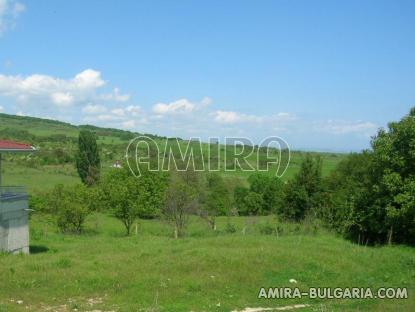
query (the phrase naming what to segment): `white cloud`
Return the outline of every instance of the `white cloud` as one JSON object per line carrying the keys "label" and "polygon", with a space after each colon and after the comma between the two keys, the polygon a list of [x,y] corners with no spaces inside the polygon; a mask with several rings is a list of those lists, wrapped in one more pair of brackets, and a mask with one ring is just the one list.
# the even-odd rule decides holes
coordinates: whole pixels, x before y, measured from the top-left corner
{"label": "white cloud", "polygon": [[283,112],[278,113],[273,115],[262,115],[246,114],[234,111],[225,111],[219,110],[212,113],[216,122],[223,124],[229,124],[229,125],[241,123],[248,123],[262,125],[271,127],[272,125],[290,122],[298,118],[294,115],[289,113]]}
{"label": "white cloud", "polygon": [[140,106],[134,105],[130,105],[125,108],[125,111],[132,116],[135,117],[142,113]]}
{"label": "white cloud", "polygon": [[7,31],[14,28],[16,23],[16,20],[23,11],[25,11],[25,6],[21,3],[14,0],[0,0],[0,37]]}
{"label": "white cloud", "polygon": [[359,121],[353,122],[341,120],[328,120],[325,124],[316,126],[324,131],[326,131],[335,134],[352,134],[350,133],[361,134],[366,136],[370,136],[374,134],[378,128],[378,126],[371,122],[363,121]]}
{"label": "white cloud", "polygon": [[101,73],[98,71],[91,69],[87,69],[80,73],[75,76],[71,83],[73,84],[74,89],[77,89],[86,90],[99,88],[105,84],[105,82],[101,77]]}
{"label": "white cloud", "polygon": [[123,108],[114,108],[116,109],[112,109],[111,112],[114,115],[119,117],[123,117],[125,114],[125,112]]}
{"label": "white cloud", "polygon": [[204,109],[212,103],[212,99],[208,97],[204,97],[200,102],[192,102],[188,99],[184,98],[168,103],[158,103],[153,106],[153,112],[157,115],[166,115],[171,114],[169,115],[179,114],[183,115],[184,114],[190,114],[200,110]]}
{"label": "white cloud", "polygon": [[122,128],[127,129],[131,129],[135,127],[136,127],[136,121],[134,120],[128,120],[121,123]]}
{"label": "white cloud", "polygon": [[51,94],[51,96],[52,102],[58,106],[62,106],[62,107],[66,106],[70,106],[72,104],[74,97],[69,93],[56,92],[56,93]]}
{"label": "white cloud", "polygon": [[1,113],[4,109],[3,106],[0,105],[0,111]]}
{"label": "white cloud", "polygon": [[153,106],[153,112],[157,114],[163,115],[166,114],[185,113],[189,113],[193,111],[196,107],[196,104],[190,102],[189,100],[185,99],[179,99],[179,100],[172,102],[168,104],[162,103],[158,103]]}
{"label": "white cloud", "polygon": [[204,97],[201,102],[201,106],[208,106],[213,102],[211,98],[209,97]]}
{"label": "white cloud", "polygon": [[103,113],[107,111],[107,109],[105,106],[97,104],[98,105],[91,104],[87,104],[82,110],[84,113],[89,114],[98,114]]}
{"label": "white cloud", "polygon": [[93,118],[90,118],[90,120],[105,121],[117,121],[121,119],[120,116],[112,114],[100,114]]}
{"label": "white cloud", "polygon": [[13,7],[12,12],[15,17],[18,17],[19,14],[25,11],[26,7],[22,3],[18,2],[16,2]]}
{"label": "white cloud", "polygon": [[114,101],[119,102],[126,102],[130,99],[130,95],[128,94],[121,94],[119,88],[114,88],[112,92],[113,93],[105,94],[104,94],[100,97],[104,100]]}
{"label": "white cloud", "polygon": [[84,102],[96,98],[96,93],[98,89],[105,85],[105,81],[101,77],[101,72],[92,69],[88,69],[81,72],[71,79],[61,79],[46,75],[35,74],[24,77],[22,76],[8,76],[0,74],[0,95],[11,97],[21,102],[29,102],[32,100],[42,100],[58,106],[69,106],[74,104]]}
{"label": "white cloud", "polygon": [[223,111],[219,110],[215,112],[214,113],[214,118],[217,122],[225,124],[231,124],[247,122],[251,122],[260,123],[263,119],[263,117],[252,115],[245,114],[232,111]]}

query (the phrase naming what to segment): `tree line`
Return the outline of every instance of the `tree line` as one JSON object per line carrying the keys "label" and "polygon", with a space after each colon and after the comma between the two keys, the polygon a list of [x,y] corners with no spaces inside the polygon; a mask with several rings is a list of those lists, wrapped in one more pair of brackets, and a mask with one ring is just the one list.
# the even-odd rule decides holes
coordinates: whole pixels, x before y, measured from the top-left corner
{"label": "tree line", "polygon": [[202,173],[190,170],[183,172],[152,172],[143,170],[141,178],[136,178],[126,169],[115,168],[101,177],[99,153],[94,132],[82,130],[79,137],[79,147],[76,159],[77,168],[83,184],[72,187],[57,186],[53,191],[42,197],[34,200],[40,209],[55,213],[59,228],[65,232],[81,232],[84,219],[92,211],[108,211],[123,223],[126,234],[130,234],[135,221],[140,218],[162,218],[171,224],[173,236],[177,238],[184,235],[190,216],[197,215],[204,219],[212,230],[216,230],[216,220],[218,216],[234,215],[253,216],[275,214],[282,220],[301,222],[308,218],[319,220],[327,227],[360,244],[381,244],[392,243],[415,244],[415,108],[398,122],[391,122],[386,129],[380,129],[371,141],[371,148],[360,153],[352,153],[339,163],[335,170],[327,177],[322,177],[322,160],[319,156],[305,155],[299,170],[293,178],[284,182],[279,178],[257,173],[248,177],[249,187],[237,186],[231,190],[220,173]]}

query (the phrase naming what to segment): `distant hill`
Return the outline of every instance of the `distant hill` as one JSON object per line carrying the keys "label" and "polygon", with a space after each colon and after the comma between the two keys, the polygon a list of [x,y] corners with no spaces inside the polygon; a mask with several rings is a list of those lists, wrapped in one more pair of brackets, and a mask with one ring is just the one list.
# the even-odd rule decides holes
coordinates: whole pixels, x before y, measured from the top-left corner
{"label": "distant hill", "polygon": [[[130,131],[111,128],[104,128],[91,125],[81,125],[77,126],[72,124],[60,121],[35,117],[11,115],[0,113],[0,138],[13,140],[17,140],[33,144],[39,142],[70,139],[76,139],[80,130],[83,129],[88,129],[94,131],[98,136],[107,141],[109,139],[116,139],[124,141],[130,140],[140,134],[139,133]],[[165,137],[150,134],[146,134],[147,136],[158,139],[162,139]]]}
{"label": "distant hill", "polygon": [[[20,116],[4,114],[0,114],[0,139],[8,139],[33,144],[38,150],[35,157],[27,157],[23,155],[8,155],[6,159],[10,161],[19,161],[19,166],[34,167],[53,165],[74,165],[79,131],[85,129],[93,131],[97,134],[101,157],[104,167],[108,167],[116,160],[124,159],[126,148],[130,140],[139,135],[143,134],[119,129],[98,127],[93,125],[73,125],[69,123],[54,120],[25,116]],[[323,174],[325,175],[332,171],[340,160],[344,158],[345,154],[310,152],[315,155],[319,155],[323,160]],[[291,151],[291,161],[284,178],[291,177],[298,169],[305,153],[301,151]],[[233,167],[232,155],[234,154],[234,146],[220,145],[219,159],[223,161],[228,160],[221,168]],[[252,172],[238,170],[234,172],[230,171],[222,172],[226,176],[246,179]],[[209,143],[202,143],[202,150],[203,158],[198,159],[206,162],[209,158],[216,159],[214,155],[209,155]],[[154,139],[159,145],[161,152],[168,138],[149,134],[144,134]],[[251,165],[255,167],[257,163],[256,153],[250,154],[249,148],[243,151]],[[259,161],[266,158],[266,151],[260,148]],[[188,141],[180,141],[180,149],[185,152]],[[268,174],[274,174],[277,169],[271,166]],[[71,174],[76,174],[71,168]],[[197,141],[190,144],[199,144]]]}

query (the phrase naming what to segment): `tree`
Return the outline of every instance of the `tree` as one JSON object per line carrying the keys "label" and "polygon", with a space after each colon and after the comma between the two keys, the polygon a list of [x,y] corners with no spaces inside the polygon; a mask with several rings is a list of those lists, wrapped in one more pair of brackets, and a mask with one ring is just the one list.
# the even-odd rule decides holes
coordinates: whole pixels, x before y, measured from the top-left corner
{"label": "tree", "polygon": [[216,230],[216,217],[220,215],[228,215],[230,208],[230,196],[229,191],[221,175],[216,173],[212,173],[207,176],[206,185],[204,195],[202,200],[201,209],[200,213],[201,217],[205,219],[213,230]]}
{"label": "tree", "polygon": [[88,185],[92,185],[96,183],[99,179],[100,175],[100,160],[98,148],[96,140],[96,135],[92,132],[88,130],[81,130],[79,135],[78,144],[78,152],[76,158],[76,164],[79,176],[84,184]]}
{"label": "tree", "polygon": [[260,210],[260,215],[266,215],[272,213],[274,213],[281,207],[282,203],[284,185],[280,179],[281,178],[271,176],[264,174],[257,173],[252,175],[247,179],[250,184],[250,191],[262,195],[262,206]]}
{"label": "tree", "polygon": [[354,153],[350,154],[338,164],[335,170],[324,181],[325,186],[324,199],[323,203],[317,213],[319,218],[323,220],[327,226],[332,228],[342,234],[346,237],[359,242],[366,241],[366,236],[362,228],[367,228],[365,219],[370,215],[374,216],[377,214],[368,211],[368,213],[357,213],[356,207],[368,207],[371,200],[369,197],[371,185],[371,172],[370,168],[373,157],[371,152],[365,151],[361,153]]}
{"label": "tree", "polygon": [[262,211],[264,204],[263,198],[261,194],[255,192],[249,191],[245,197],[244,200],[244,207],[245,205],[247,215],[260,215]]}
{"label": "tree", "polygon": [[283,205],[280,208],[279,212],[284,218],[295,221],[299,221],[305,218],[305,216],[313,210],[317,211],[318,207],[321,203],[320,201],[321,197],[322,187],[321,173],[322,163],[319,157],[312,158],[311,154],[307,154],[301,165],[299,172],[295,175],[293,179],[288,182],[285,188]]}
{"label": "tree", "polygon": [[54,209],[56,212],[58,228],[64,233],[75,233],[80,234],[83,230],[83,226],[86,218],[90,213],[88,202],[88,192],[83,184],[79,184],[74,186],[64,188],[60,187],[55,188],[51,195],[51,203],[59,204]]}
{"label": "tree", "polygon": [[235,203],[241,215],[266,215],[277,212],[281,207],[283,195],[284,185],[279,178],[259,173],[257,173],[250,176],[247,181],[251,184],[249,188],[239,186],[234,189],[234,193]]}
{"label": "tree", "polygon": [[128,169],[112,169],[109,173],[104,176],[100,184],[102,192],[102,200],[103,205],[107,210],[111,211],[114,216],[122,222],[125,227],[127,235],[130,235],[133,224],[139,218],[144,218],[155,217],[163,202],[164,196],[163,196],[166,184],[166,179],[164,173],[146,171],[142,170],[143,175],[138,178],[134,177]]}
{"label": "tree", "polygon": [[234,188],[234,202],[239,214],[242,215],[247,215],[249,214],[248,209],[246,205],[245,199],[249,192],[249,188],[242,186],[239,185]]}
{"label": "tree", "polygon": [[333,226],[340,230],[345,237],[359,243],[370,244],[396,243],[415,244],[415,107],[410,113],[399,121],[389,123],[387,131],[381,128],[371,142],[372,149],[361,154],[351,155],[344,161],[340,163],[333,174],[329,185],[331,206],[325,212],[329,216]]}
{"label": "tree", "polygon": [[199,206],[198,187],[199,181],[198,176],[195,171],[188,170],[183,172],[172,173],[168,189],[167,190],[165,199],[165,203],[161,211],[163,216],[174,228],[174,236],[176,239],[184,235],[184,232],[188,224],[190,215],[197,212]]}

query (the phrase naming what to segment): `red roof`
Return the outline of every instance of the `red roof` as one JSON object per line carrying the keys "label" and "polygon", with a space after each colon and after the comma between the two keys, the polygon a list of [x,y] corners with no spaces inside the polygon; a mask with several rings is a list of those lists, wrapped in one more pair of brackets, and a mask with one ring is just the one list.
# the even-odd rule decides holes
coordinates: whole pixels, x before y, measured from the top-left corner
{"label": "red roof", "polygon": [[0,151],[31,151],[35,150],[35,148],[27,144],[10,141],[4,140],[0,140]]}

